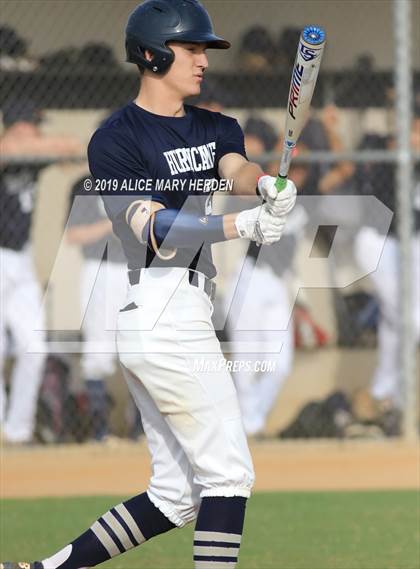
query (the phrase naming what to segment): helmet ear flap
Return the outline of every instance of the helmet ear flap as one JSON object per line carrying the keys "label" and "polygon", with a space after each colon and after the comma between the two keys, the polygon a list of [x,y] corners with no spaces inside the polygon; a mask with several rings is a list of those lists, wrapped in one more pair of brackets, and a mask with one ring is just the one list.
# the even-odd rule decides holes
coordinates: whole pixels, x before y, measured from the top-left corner
{"label": "helmet ear flap", "polygon": [[[166,49],[153,49],[153,46],[147,47],[140,45],[136,38],[127,37],[125,46],[127,55],[126,61],[134,63],[155,73],[162,73],[167,70],[174,60],[175,56],[173,50],[166,46]],[[145,54],[146,50],[150,51],[153,55],[152,60],[147,59]]]}
{"label": "helmet ear flap", "polygon": [[147,60],[149,64],[149,68],[152,72],[157,73],[163,73],[169,69],[175,58],[175,55],[172,49],[168,48],[168,53],[163,53],[161,52],[157,54],[155,52],[151,61]]}
{"label": "helmet ear flap", "polygon": [[171,66],[175,59],[175,54],[171,47],[165,44],[165,46],[169,52],[162,57],[162,62],[164,66],[163,70],[161,71],[165,71]]}

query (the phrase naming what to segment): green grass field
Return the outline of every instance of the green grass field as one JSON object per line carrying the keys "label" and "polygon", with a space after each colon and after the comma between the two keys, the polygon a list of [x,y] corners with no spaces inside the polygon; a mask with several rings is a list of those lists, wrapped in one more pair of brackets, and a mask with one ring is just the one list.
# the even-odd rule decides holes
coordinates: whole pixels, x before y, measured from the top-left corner
{"label": "green grass field", "polygon": [[[420,567],[420,511],[419,494],[413,490],[399,492],[259,493],[254,495],[248,505],[246,527],[240,558],[239,569],[416,569]],[[0,548],[2,560],[34,560],[50,555],[74,538],[110,507],[122,500],[118,497],[95,497],[95,498],[24,500],[3,500],[1,508],[1,534]],[[175,530],[103,565],[107,569],[191,569],[192,526],[181,530]]]}

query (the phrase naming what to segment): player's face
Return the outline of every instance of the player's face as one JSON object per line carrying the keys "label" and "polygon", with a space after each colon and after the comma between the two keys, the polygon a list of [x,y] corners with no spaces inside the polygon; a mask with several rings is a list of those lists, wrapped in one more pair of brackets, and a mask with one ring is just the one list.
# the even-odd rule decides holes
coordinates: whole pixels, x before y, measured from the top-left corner
{"label": "player's face", "polygon": [[208,59],[206,53],[207,44],[180,43],[172,42],[168,45],[176,55],[173,63],[164,77],[165,83],[175,92],[183,98],[200,94],[204,74],[208,66]]}

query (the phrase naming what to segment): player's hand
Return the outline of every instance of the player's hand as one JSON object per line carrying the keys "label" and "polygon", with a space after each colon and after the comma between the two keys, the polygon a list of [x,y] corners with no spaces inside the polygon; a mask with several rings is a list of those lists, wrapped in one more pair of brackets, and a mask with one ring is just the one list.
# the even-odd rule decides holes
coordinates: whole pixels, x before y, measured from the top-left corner
{"label": "player's hand", "polygon": [[279,241],[283,233],[285,225],[285,216],[273,216],[268,209],[268,203],[249,210],[245,210],[239,213],[235,220],[235,225],[240,237],[249,239],[260,244],[271,244]]}
{"label": "player's hand", "polygon": [[283,216],[288,214],[294,207],[296,200],[297,190],[295,185],[291,180],[287,180],[286,187],[280,193],[275,186],[276,178],[268,175],[264,175],[258,179],[258,189],[261,196],[267,204],[269,210],[273,216]]}

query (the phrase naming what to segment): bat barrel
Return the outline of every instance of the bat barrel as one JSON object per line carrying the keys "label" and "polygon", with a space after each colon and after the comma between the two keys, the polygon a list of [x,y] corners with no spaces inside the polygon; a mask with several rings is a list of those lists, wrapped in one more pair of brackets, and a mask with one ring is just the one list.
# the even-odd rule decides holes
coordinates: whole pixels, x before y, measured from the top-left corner
{"label": "bat barrel", "polygon": [[325,43],[325,33],[322,28],[315,26],[307,26],[303,31],[300,38],[291,80],[286,117],[284,147],[276,185],[278,191],[282,191],[286,184],[286,179],[290,165],[293,151],[305,123],[317,77]]}

